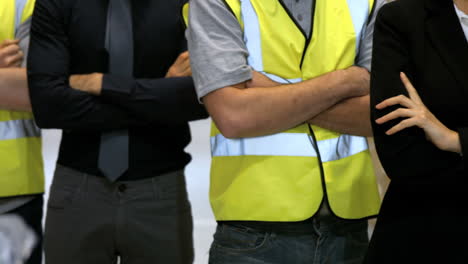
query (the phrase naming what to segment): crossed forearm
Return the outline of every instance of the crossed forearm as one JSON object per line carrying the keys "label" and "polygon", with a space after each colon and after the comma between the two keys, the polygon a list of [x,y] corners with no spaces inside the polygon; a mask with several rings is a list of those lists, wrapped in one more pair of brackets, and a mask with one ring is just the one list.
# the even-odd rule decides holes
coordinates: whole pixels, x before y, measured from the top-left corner
{"label": "crossed forearm", "polygon": [[0,68],[0,109],[4,110],[21,111],[31,111],[31,107],[27,82],[26,69],[22,68]]}
{"label": "crossed forearm", "polygon": [[[221,106],[212,106],[204,99],[208,109],[223,133],[235,137],[258,136],[283,131],[298,124],[306,122],[341,133],[363,136],[371,136],[368,88],[369,84],[368,75],[362,68],[353,67],[346,70],[333,72],[297,84],[283,85],[273,81],[261,73],[253,71],[252,79],[245,84],[249,89],[238,91],[222,91],[217,93],[224,93],[224,96],[218,95],[219,100],[212,100],[212,105],[220,102]],[[343,89],[344,84],[355,88],[349,90]],[[360,95],[353,94],[352,90],[361,90]],[[235,99],[242,97],[237,104]],[[221,117],[217,116],[221,112]],[[225,111],[216,111],[220,109]]]}
{"label": "crossed forearm", "polygon": [[245,83],[232,87],[227,87],[214,91],[203,98],[205,104],[214,121],[225,137],[231,138],[254,137],[277,133],[296,126],[320,114],[339,102],[349,97],[362,95],[345,82],[339,72],[333,72],[316,78],[299,83],[267,87],[263,85],[252,86],[247,83],[249,89],[243,89]]}
{"label": "crossed forearm", "polygon": [[368,94],[367,96],[355,97],[345,100],[335,105],[311,119],[307,123],[341,133],[359,136],[372,136],[372,130],[370,120],[370,102]]}

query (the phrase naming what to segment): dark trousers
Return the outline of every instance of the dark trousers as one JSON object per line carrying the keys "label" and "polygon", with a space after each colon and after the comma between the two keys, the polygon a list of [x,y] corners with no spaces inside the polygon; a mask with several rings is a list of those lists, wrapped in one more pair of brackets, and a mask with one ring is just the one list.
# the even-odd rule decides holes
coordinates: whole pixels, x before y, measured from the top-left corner
{"label": "dark trousers", "polygon": [[21,217],[24,221],[35,233],[38,241],[30,257],[25,264],[42,264],[42,227],[43,205],[43,195],[39,195],[29,202],[25,204],[20,207],[6,213],[7,214],[15,214]]}
{"label": "dark trousers", "polygon": [[190,206],[187,195],[184,175],[182,171],[175,172],[144,180],[111,183],[106,179],[79,172],[59,165],[56,170],[48,203],[44,244],[45,248],[46,264],[115,264],[120,257],[120,264],[184,264],[193,262],[192,220]]}
{"label": "dark trousers", "polygon": [[342,220],[330,215],[331,216],[316,216],[303,222],[286,222],[282,223],[276,222],[272,223],[266,222],[243,222],[239,221],[219,222],[210,251],[210,264],[362,264],[368,245],[367,220],[358,220],[354,221]]}

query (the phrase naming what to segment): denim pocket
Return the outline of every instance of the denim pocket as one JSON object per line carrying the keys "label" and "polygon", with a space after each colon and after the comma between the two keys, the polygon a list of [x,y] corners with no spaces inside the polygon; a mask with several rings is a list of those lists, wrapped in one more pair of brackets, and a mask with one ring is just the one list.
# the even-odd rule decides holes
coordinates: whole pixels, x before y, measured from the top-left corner
{"label": "denim pocket", "polygon": [[244,253],[255,251],[265,247],[269,238],[269,233],[260,231],[247,227],[243,226],[240,224],[233,225],[231,224],[220,224],[217,228],[214,238],[213,246],[219,249],[223,249],[235,253],[235,252]]}

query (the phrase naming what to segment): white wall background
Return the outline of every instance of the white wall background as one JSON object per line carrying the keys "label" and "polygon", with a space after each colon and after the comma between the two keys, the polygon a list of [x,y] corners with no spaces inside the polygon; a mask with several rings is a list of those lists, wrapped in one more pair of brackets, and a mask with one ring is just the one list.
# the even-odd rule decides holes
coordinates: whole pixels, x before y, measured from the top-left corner
{"label": "white wall background", "polygon": [[[187,147],[186,151],[192,154],[192,161],[186,169],[186,174],[189,196],[192,206],[192,212],[194,220],[195,264],[204,264],[208,263],[208,255],[209,247],[211,243],[216,224],[209,205],[208,195],[209,173],[209,167],[211,159],[210,154],[209,136],[210,120],[201,120],[203,121],[192,122],[190,125],[192,133],[192,143]],[[45,165],[46,179],[46,190],[49,189],[55,167],[61,135],[60,130],[45,130],[43,133],[43,152]],[[49,194],[47,190],[45,199],[46,202]]]}

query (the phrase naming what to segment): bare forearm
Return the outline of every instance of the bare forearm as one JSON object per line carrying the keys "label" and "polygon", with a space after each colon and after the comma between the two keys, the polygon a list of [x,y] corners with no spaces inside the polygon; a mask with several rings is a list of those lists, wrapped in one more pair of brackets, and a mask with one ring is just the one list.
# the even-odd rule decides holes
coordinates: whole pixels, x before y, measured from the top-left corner
{"label": "bare forearm", "polygon": [[2,68],[0,71],[0,109],[6,110],[21,111],[31,111],[31,106],[29,96],[26,73],[26,69],[22,68]]}
{"label": "bare forearm", "polygon": [[341,133],[362,136],[372,136],[372,132],[370,119],[369,96],[362,96],[360,97],[355,97],[342,101],[316,116],[309,121],[309,123],[317,126]]}
{"label": "bare forearm", "polygon": [[273,87],[261,87],[242,89],[244,85],[223,88],[205,96],[204,103],[218,127],[225,136],[235,138],[260,136],[277,133],[288,129],[306,121],[324,111],[340,101],[353,95],[349,88],[337,72],[333,72],[310,80],[295,84],[282,85]]}

